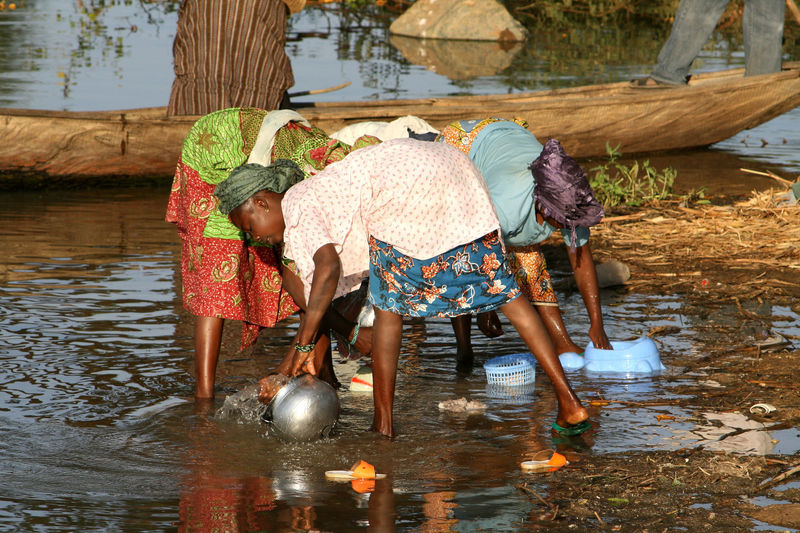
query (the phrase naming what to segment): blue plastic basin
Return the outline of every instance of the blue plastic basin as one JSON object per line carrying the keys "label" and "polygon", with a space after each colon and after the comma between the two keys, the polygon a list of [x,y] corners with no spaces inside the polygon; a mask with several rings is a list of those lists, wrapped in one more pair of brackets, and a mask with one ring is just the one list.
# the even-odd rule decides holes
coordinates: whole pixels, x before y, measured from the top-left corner
{"label": "blue plastic basin", "polygon": [[596,349],[591,341],[587,344],[584,354],[584,370],[592,372],[648,373],[657,373],[666,369],[661,362],[657,346],[653,340],[645,336],[632,341],[621,341],[611,342],[613,350]]}
{"label": "blue plastic basin", "polygon": [[580,355],[574,352],[565,352],[559,355],[559,359],[563,368],[565,371],[578,370],[584,367],[585,362],[584,358]]}

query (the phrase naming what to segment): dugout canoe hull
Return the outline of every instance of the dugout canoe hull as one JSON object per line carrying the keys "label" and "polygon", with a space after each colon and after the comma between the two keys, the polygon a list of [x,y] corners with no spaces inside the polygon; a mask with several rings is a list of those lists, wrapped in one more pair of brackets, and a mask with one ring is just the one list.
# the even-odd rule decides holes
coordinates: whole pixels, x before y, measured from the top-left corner
{"label": "dugout canoe hull", "polygon": [[[311,123],[330,133],[352,123],[362,121],[389,121],[404,115],[416,115],[439,127],[458,119],[487,117],[524,118],[529,124],[529,129],[543,142],[549,138],[558,138],[570,154],[578,158],[605,155],[607,142],[628,154],[662,151],[710,145],[765,122],[800,105],[800,61],[785,65],[781,73],[744,78],[742,69],[695,75],[688,87],[661,89],[632,88],[625,82],[526,93],[403,100],[315,103],[297,108]],[[164,107],[95,112],[72,112],[0,108],[0,181],[16,174],[67,179],[90,177],[164,177],[173,173],[184,136],[198,116],[166,117]]]}

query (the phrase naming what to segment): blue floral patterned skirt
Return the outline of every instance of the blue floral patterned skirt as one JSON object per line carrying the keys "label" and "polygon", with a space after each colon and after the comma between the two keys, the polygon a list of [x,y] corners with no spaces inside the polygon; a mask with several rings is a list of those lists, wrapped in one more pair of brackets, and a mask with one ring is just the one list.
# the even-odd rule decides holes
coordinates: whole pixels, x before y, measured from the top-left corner
{"label": "blue floral patterned skirt", "polygon": [[378,308],[406,316],[421,317],[449,317],[493,310],[509,302],[521,294],[517,283],[505,260],[498,231],[494,231],[470,243],[458,246],[442,254],[427,260],[414,259],[397,251],[392,245],[370,237],[370,260],[369,301]]}

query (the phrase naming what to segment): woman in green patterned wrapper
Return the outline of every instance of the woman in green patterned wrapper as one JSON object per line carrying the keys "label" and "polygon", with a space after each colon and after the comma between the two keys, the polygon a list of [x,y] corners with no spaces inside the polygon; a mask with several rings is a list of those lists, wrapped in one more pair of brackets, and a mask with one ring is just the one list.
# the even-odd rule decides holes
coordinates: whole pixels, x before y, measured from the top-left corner
{"label": "woman in green patterned wrapper", "polygon": [[[216,186],[227,178],[233,169],[248,162],[266,164],[278,159],[289,159],[298,164],[307,177],[359,147],[380,142],[374,138],[361,138],[351,146],[329,138],[322,130],[312,127],[301,115],[289,110],[269,111],[253,108],[229,108],[205,115],[194,124],[184,141],[169,199],[166,220],[175,224],[182,242],[181,262],[183,306],[196,317],[194,329],[196,398],[213,398],[216,369],[225,319],[243,321],[241,349],[253,345],[261,328],[270,327],[299,309],[282,287],[280,256],[271,246],[250,241],[219,211],[214,193]],[[369,353],[370,331],[365,327],[354,340],[355,324],[333,314],[327,324],[352,341],[359,352]],[[321,378],[336,384],[330,362],[330,340],[323,335],[317,350]]]}

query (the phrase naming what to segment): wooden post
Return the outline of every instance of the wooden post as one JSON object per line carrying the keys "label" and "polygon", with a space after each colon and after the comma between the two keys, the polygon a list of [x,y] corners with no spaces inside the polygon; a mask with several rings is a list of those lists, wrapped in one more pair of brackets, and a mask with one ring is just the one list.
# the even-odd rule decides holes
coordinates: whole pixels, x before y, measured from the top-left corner
{"label": "wooden post", "polygon": [[800,25],[800,10],[794,1],[795,0],[786,0],[786,4],[793,16],[796,22]]}

